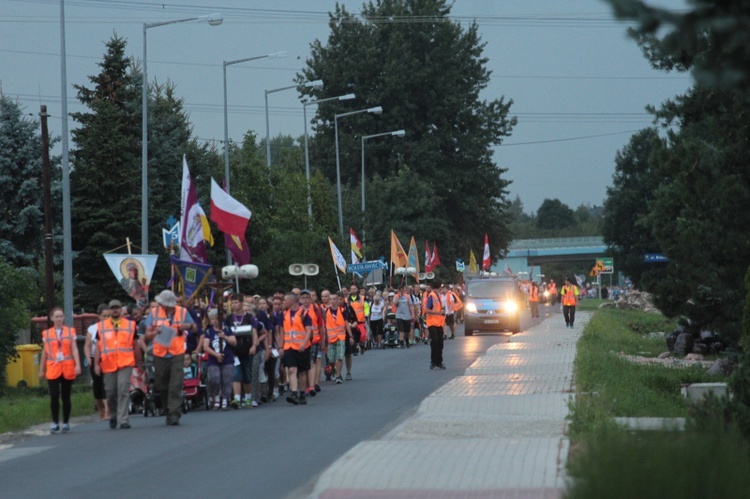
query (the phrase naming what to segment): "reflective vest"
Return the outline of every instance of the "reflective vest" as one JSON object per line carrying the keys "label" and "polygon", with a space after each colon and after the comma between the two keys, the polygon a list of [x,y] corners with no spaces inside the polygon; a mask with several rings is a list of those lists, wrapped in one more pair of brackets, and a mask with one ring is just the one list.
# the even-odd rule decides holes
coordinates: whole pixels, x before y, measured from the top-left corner
{"label": "reflective vest", "polygon": [[75,369],[75,360],[73,356],[73,348],[77,348],[76,341],[76,334],[74,328],[63,326],[59,339],[54,328],[54,327],[43,331],[43,340],[46,359],[46,378],[50,380],[56,379],[62,376],[68,380],[73,380],[76,378]]}
{"label": "reflective vest", "polygon": [[340,307],[334,310],[329,308],[326,314],[326,325],[328,333],[328,342],[332,344],[338,341],[345,341],[346,337],[346,321]]}
{"label": "reflective vest", "polygon": [[463,304],[458,296],[455,292],[451,290],[447,293],[446,300],[448,304],[449,313],[453,313],[459,310],[463,307]]}
{"label": "reflective vest", "polygon": [[562,306],[576,306],[578,293],[578,288],[574,286],[570,286],[564,285],[561,290],[562,294]]}
{"label": "reflective vest", "polygon": [[550,283],[548,286],[548,290],[551,296],[556,296],[557,294],[557,289],[555,284],[554,283]]}
{"label": "reflective vest", "polygon": [[[151,325],[157,327],[157,334],[154,338],[153,343],[153,355],[156,357],[165,357],[169,354],[175,356],[184,354],[186,350],[186,337],[182,333],[182,327],[184,327],[187,314],[187,310],[183,307],[179,306],[175,307],[174,315],[171,321],[168,316],[165,309],[162,306],[158,305],[151,308]],[[160,335],[164,335],[167,332],[160,332],[161,327],[167,327],[173,331],[173,336],[169,339],[164,338],[160,339]]]}
{"label": "reflective vest", "polygon": [[364,303],[360,300],[355,300],[357,301],[350,300],[349,304],[355,313],[356,317],[358,323],[364,323],[365,319]]}
{"label": "reflective vest", "polygon": [[116,371],[121,368],[135,366],[135,359],[133,347],[136,327],[134,322],[124,318],[120,319],[119,327],[115,329],[113,320],[110,318],[98,323],[98,329],[99,339],[98,343],[100,350],[100,365],[102,373],[111,373]]}
{"label": "reflective vest", "polygon": [[443,309],[441,300],[439,296],[435,291],[431,291],[428,296],[432,298],[432,308],[430,309],[425,308],[425,310],[429,310],[433,312],[439,312],[439,314],[426,314],[426,321],[427,327],[440,327],[444,326],[445,322],[445,318],[443,313]]}
{"label": "reflective vest", "polygon": [[531,302],[538,302],[539,300],[539,291],[538,287],[532,285],[530,293],[530,298],[529,298]]}
{"label": "reflective vest", "polygon": [[284,350],[290,350],[290,349],[299,351],[305,349],[307,332],[304,325],[303,320],[304,312],[300,307],[292,318],[291,313],[291,309],[285,311],[284,314],[283,326],[284,338]]}
{"label": "reflective vest", "polygon": [[323,328],[322,314],[318,308],[317,309],[318,305],[314,304],[311,304],[310,308],[303,310],[305,315],[309,317],[312,323],[312,344],[319,344],[321,339],[320,333]]}

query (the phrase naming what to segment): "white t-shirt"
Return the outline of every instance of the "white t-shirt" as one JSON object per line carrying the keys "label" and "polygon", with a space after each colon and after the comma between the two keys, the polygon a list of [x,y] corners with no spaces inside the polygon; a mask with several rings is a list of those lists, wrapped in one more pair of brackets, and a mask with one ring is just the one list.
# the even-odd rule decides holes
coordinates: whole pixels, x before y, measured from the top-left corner
{"label": "white t-shirt", "polygon": [[370,320],[383,320],[383,312],[385,308],[385,305],[382,299],[379,304],[373,303],[370,307]]}
{"label": "white t-shirt", "polygon": [[97,349],[97,343],[98,321],[87,328],[87,333],[91,338],[91,356],[94,357]]}

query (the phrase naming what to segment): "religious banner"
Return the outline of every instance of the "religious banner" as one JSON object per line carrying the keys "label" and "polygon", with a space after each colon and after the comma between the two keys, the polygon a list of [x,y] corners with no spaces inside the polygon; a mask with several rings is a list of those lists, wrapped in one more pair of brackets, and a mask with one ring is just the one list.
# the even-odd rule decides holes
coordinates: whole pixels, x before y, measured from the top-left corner
{"label": "religious banner", "polygon": [[129,297],[135,301],[138,307],[142,307],[148,305],[149,301],[149,289],[151,280],[156,264],[158,255],[142,255],[120,254],[109,253],[103,255],[109,267]]}

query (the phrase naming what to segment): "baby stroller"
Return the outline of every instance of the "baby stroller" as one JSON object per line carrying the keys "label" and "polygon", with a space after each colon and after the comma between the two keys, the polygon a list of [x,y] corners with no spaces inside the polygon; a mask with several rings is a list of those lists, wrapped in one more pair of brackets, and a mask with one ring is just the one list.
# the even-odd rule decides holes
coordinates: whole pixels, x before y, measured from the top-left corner
{"label": "baby stroller", "polygon": [[208,407],[208,393],[202,366],[203,357],[196,354],[187,354],[185,360],[183,384],[183,401],[182,408],[184,413],[202,406],[207,409]]}
{"label": "baby stroller", "polygon": [[397,347],[399,343],[398,332],[398,328],[396,322],[395,313],[389,312],[386,316],[386,322],[384,326],[384,339],[383,346],[389,348],[393,348]]}
{"label": "baby stroller", "polygon": [[132,371],[130,385],[130,401],[129,414],[136,414],[144,412],[145,408],[146,395],[148,391],[148,385],[146,372],[145,368],[134,367]]}

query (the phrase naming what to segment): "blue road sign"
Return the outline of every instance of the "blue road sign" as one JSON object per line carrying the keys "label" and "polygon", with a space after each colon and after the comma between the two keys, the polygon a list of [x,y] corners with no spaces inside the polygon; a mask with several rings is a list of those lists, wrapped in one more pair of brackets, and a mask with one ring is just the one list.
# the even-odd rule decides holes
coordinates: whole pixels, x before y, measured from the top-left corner
{"label": "blue road sign", "polygon": [[668,262],[671,260],[669,258],[662,254],[644,254],[643,259],[644,262],[647,263]]}
{"label": "blue road sign", "polygon": [[369,273],[375,270],[381,269],[386,270],[387,266],[383,261],[378,260],[376,261],[367,261],[354,264],[348,264],[346,268],[348,273],[356,273],[361,275],[365,273]]}

